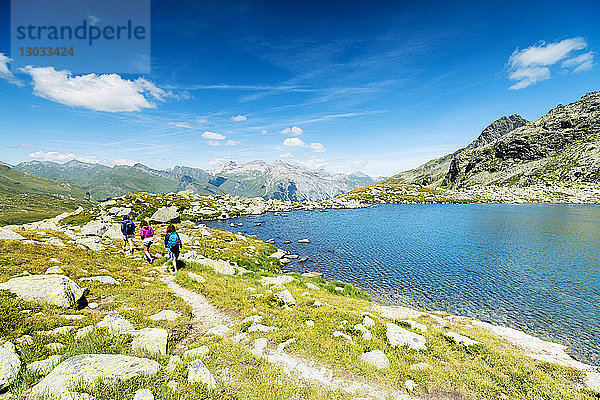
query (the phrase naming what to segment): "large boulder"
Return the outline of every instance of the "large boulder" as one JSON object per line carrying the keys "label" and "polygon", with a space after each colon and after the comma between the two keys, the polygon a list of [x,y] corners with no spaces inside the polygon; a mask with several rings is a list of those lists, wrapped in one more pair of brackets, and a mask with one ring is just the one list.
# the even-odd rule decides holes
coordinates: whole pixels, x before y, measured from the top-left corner
{"label": "large boulder", "polygon": [[7,387],[15,380],[21,368],[21,362],[20,358],[16,352],[16,349],[13,343],[9,342],[5,342],[0,347],[0,391],[4,390]]}
{"label": "large boulder", "polygon": [[31,275],[13,278],[4,283],[0,283],[0,289],[8,290],[15,294],[20,298],[29,301],[39,301],[66,308],[85,304],[85,294],[87,294],[87,288],[81,288],[73,281],[69,278],[63,275]]}
{"label": "large boulder", "polygon": [[285,289],[285,290],[280,291],[275,294],[275,298],[284,304],[289,306],[297,304],[295,299],[289,290]]}
{"label": "large boulder", "polygon": [[122,239],[123,235],[120,228],[120,224],[110,224],[107,229],[103,234],[103,238],[114,239]]}
{"label": "large boulder", "polygon": [[91,236],[102,236],[107,230],[108,229],[106,225],[100,222],[94,221],[90,221],[81,228],[81,233],[82,235]]}
{"label": "large boulder", "polygon": [[401,347],[407,345],[410,349],[419,350],[426,350],[426,340],[423,336],[416,334],[398,326],[398,325],[391,323],[386,323],[386,334],[387,340],[391,347]]}
{"label": "large boulder", "polygon": [[176,206],[171,206],[169,207],[162,207],[157,210],[150,218],[150,222],[157,223],[172,223],[179,222],[180,218],[180,215]]}
{"label": "large boulder", "polygon": [[160,364],[152,360],[122,355],[106,354],[84,354],[71,357],[60,364],[49,374],[31,389],[31,396],[36,397],[68,397],[74,385],[82,385],[93,386],[99,382],[111,382],[119,379],[124,380],[139,376],[156,374],[160,368]]}
{"label": "large boulder", "polygon": [[0,240],[25,240],[26,238],[9,229],[4,228],[0,228]]}
{"label": "large boulder", "polygon": [[134,338],[132,344],[132,350],[137,351],[146,352],[151,354],[166,355],[167,349],[168,332],[164,329],[158,328],[144,328],[134,332]]}

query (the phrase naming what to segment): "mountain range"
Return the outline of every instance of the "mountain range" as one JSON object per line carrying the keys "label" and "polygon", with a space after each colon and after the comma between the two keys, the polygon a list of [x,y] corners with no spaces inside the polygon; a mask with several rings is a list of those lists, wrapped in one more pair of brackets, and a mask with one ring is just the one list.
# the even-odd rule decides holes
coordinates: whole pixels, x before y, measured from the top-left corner
{"label": "mountain range", "polygon": [[457,190],[470,188],[501,187],[530,187],[534,185],[560,186],[595,183],[600,182],[600,92],[590,92],[577,101],[567,105],[559,104],[542,117],[534,121],[528,121],[518,115],[505,116],[495,121],[483,130],[477,138],[467,146],[453,153],[430,161],[417,168],[402,172],[387,179],[383,183],[420,185],[435,188],[449,188]]}
{"label": "mountain range", "polygon": [[263,161],[255,161],[239,164],[232,161],[226,161],[214,169],[209,170],[180,166],[164,170],[153,169],[142,164],[130,166],[121,165],[110,167],[100,164],[91,164],[74,160],[62,164],[48,161],[34,161],[19,163],[14,169],[52,179],[62,180],[83,187],[95,200],[103,200],[109,198],[142,191],[160,193],[191,189],[196,193],[204,195],[214,194],[221,195],[227,194],[250,197],[272,198],[281,200],[300,201],[322,201],[353,189],[375,183],[371,177],[360,173],[349,174],[333,173],[322,170],[311,170],[302,166],[277,160],[271,164]]}

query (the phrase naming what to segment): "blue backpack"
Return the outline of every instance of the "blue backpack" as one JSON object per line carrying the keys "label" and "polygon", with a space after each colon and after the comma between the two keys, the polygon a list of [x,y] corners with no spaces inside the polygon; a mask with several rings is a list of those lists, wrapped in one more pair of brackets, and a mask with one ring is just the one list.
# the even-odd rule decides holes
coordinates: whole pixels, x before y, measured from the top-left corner
{"label": "blue backpack", "polygon": [[181,245],[181,242],[179,237],[177,233],[175,232],[170,232],[169,235],[167,242],[167,247],[171,249],[175,248]]}

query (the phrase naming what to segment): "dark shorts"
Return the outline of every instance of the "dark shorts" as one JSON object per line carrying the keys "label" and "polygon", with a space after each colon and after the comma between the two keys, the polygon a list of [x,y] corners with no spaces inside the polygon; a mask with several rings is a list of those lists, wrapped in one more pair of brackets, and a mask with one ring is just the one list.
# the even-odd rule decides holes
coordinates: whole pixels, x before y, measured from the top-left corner
{"label": "dark shorts", "polygon": [[179,249],[170,249],[169,247],[168,251],[168,255],[169,259],[173,260],[177,260],[179,256]]}

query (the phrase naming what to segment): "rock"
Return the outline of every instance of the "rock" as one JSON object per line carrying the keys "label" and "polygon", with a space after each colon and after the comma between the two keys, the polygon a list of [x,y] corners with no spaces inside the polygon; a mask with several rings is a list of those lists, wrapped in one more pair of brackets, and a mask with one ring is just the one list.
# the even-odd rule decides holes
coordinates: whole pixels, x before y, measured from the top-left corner
{"label": "rock", "polygon": [[59,275],[64,273],[64,271],[58,266],[51,266],[53,267],[49,267],[45,272],[45,274],[57,274]]}
{"label": "rock", "polygon": [[216,386],[216,382],[213,376],[203,363],[201,360],[197,359],[189,363],[188,368],[188,382],[191,384],[198,383],[202,383],[208,386],[209,389],[214,389]]}
{"label": "rock", "polygon": [[96,221],[90,221],[82,227],[80,232],[82,235],[89,236],[101,236],[106,232],[107,228],[108,227],[104,224]]}
{"label": "rock", "polygon": [[274,295],[276,299],[286,305],[291,306],[296,304],[296,300],[295,299],[290,292],[286,289],[278,292]]}
{"label": "rock", "polygon": [[387,369],[390,367],[390,362],[387,356],[380,350],[374,350],[372,351],[366,352],[361,356],[361,360],[376,367],[378,370]]}
{"label": "rock", "polygon": [[60,361],[61,357],[60,355],[54,355],[49,357],[49,358],[45,360],[37,361],[31,363],[26,366],[27,371],[31,371],[41,375],[49,373]]}
{"label": "rock", "polygon": [[272,326],[267,326],[260,324],[252,324],[247,330],[248,333],[263,332],[271,332],[276,330],[279,328]]}
{"label": "rock", "polygon": [[319,289],[319,287],[312,283],[309,282],[305,284],[307,288],[317,290]]}
{"label": "rock", "polygon": [[353,341],[351,337],[348,335],[342,332],[338,331],[334,331],[332,335],[332,337],[337,338],[343,338],[351,342]]}
{"label": "rock", "polygon": [[113,315],[108,315],[101,321],[96,325],[99,328],[107,328],[109,334],[133,334],[134,330],[133,324],[118,314],[111,314]]}
{"label": "rock", "polygon": [[263,355],[268,344],[268,340],[265,338],[260,338],[255,340],[253,344],[253,349],[252,347],[251,352],[254,356],[259,357]]}
{"label": "rock", "polygon": [[93,251],[99,251],[105,248],[103,245],[99,243],[100,239],[100,238],[96,236],[92,236],[92,237],[77,239],[76,242],[78,244]]}
{"label": "rock", "polygon": [[443,335],[451,341],[457,344],[465,347],[469,347],[479,345],[482,343],[478,341],[476,341],[460,334],[452,332],[447,332]]}
{"label": "rock", "polygon": [[63,263],[59,260],[55,258],[50,258],[50,260],[49,261],[53,263],[60,264],[61,264]]}
{"label": "rock", "polygon": [[112,239],[123,239],[123,235],[120,228],[120,224],[110,224],[107,229],[103,234],[102,236],[103,238]]}
{"label": "rock", "polygon": [[16,343],[22,346],[29,346],[33,344],[33,340],[32,336],[28,335],[24,335],[22,336],[16,340]]}
{"label": "rock", "polygon": [[3,228],[0,227],[0,240],[26,240],[26,238],[9,229]]}
{"label": "rock", "polygon": [[425,333],[427,332],[427,327],[424,325],[412,320],[410,320],[406,319],[408,320],[403,320],[401,321],[409,325],[412,330],[416,330]]}
{"label": "rock", "polygon": [[236,271],[233,265],[231,265],[229,261],[223,260],[215,260],[208,258],[204,258],[199,261],[200,263],[213,269],[217,273],[225,275],[234,275]]}
{"label": "rock", "polygon": [[256,324],[261,322],[263,318],[262,316],[258,315],[251,315],[253,316],[249,316],[243,319],[241,323],[243,324],[250,323]]}
{"label": "rock", "polygon": [[174,321],[181,317],[181,314],[178,313],[172,310],[163,310],[149,317],[149,319],[156,321],[165,320],[170,321]]}
{"label": "rock", "polygon": [[88,307],[91,309],[95,309],[99,307],[98,303],[94,302],[90,302],[92,303],[88,303]]}
{"label": "rock", "polygon": [[6,388],[15,380],[21,368],[21,361],[19,356],[13,343],[9,342],[5,342],[0,347],[0,392]]}
{"label": "rock", "polygon": [[83,319],[87,316],[79,314],[68,314],[66,315],[60,315],[60,317],[69,320],[78,320]]}
{"label": "rock", "polygon": [[61,326],[63,327],[58,327],[52,330],[48,331],[41,331],[37,333],[41,335],[51,336],[64,335],[68,335],[70,331],[71,331],[77,327],[73,326]]}
{"label": "rock", "polygon": [[178,355],[174,355],[169,358],[169,361],[165,369],[168,374],[170,374],[174,372],[180,366],[184,364],[183,360]]}
{"label": "rock", "polygon": [[206,335],[223,336],[227,335],[231,330],[228,326],[224,325],[218,325],[206,331]]}
{"label": "rock", "polygon": [[65,345],[61,343],[56,342],[54,343],[50,343],[46,345],[46,348],[51,351],[54,352],[58,352],[65,348],[66,347]]}
{"label": "rock", "polygon": [[310,240],[308,239],[302,239],[298,240],[298,243],[305,244],[306,244],[310,243]]}
{"label": "rock", "polygon": [[431,367],[431,365],[427,363],[423,362],[418,362],[420,363],[413,364],[409,366],[409,369],[412,370],[417,370],[415,371],[430,369]]}
{"label": "rock", "polygon": [[59,397],[67,395],[71,386],[79,384],[94,386],[98,381],[111,382],[118,379],[125,380],[139,376],[156,374],[160,368],[160,364],[152,360],[122,355],[104,354],[85,354],[74,356],[61,363],[49,374],[31,389],[31,395],[40,397],[45,396],[54,396]]}
{"label": "rock", "polygon": [[171,380],[166,385],[169,389],[173,391],[177,391],[178,387],[179,387],[179,383],[177,381]]}
{"label": "rock", "polygon": [[113,215],[116,217],[122,217],[128,215],[132,210],[131,208],[125,207],[112,207],[107,210],[107,211],[109,215]]}
{"label": "rock", "polygon": [[176,206],[171,206],[169,207],[162,207],[157,210],[150,218],[150,223],[175,223],[180,221],[180,215]]}
{"label": "rock", "polygon": [[121,283],[114,278],[110,276],[106,275],[101,275],[99,276],[95,276],[79,278],[80,281],[94,281],[106,284],[119,285]]}
{"label": "rock", "polygon": [[309,327],[314,327],[315,325],[314,321],[310,320],[306,320],[308,321],[305,321],[305,325]]}
{"label": "rock", "polygon": [[354,329],[360,332],[363,340],[370,340],[372,339],[372,335],[370,331],[364,326],[361,324],[356,324],[354,327]]}
{"label": "rock", "polygon": [[198,283],[205,283],[206,281],[206,279],[199,275],[192,272],[188,272],[188,276],[194,281]]}
{"label": "rock", "polygon": [[405,383],[405,385],[406,389],[410,392],[414,391],[414,390],[416,387],[416,383],[412,380],[407,380]]}
{"label": "rock", "polygon": [[291,262],[289,258],[284,257],[279,260],[282,265],[286,265],[290,263]]}
{"label": "rock", "polygon": [[88,325],[88,326],[81,328],[76,331],[75,337],[76,339],[80,339],[87,336],[93,332],[94,332],[95,328],[93,325]]}
{"label": "rock", "polygon": [[281,276],[273,277],[262,277],[260,280],[260,284],[264,286],[273,285],[283,285],[291,282],[296,280],[294,277],[286,275],[279,275]]}
{"label": "rock", "polygon": [[62,275],[31,275],[13,278],[6,282],[0,284],[0,289],[8,290],[15,294],[21,299],[29,301],[39,301],[66,308],[85,303],[85,296],[87,289],[80,288],[77,284],[67,277]]}
{"label": "rock", "polygon": [[391,323],[386,323],[386,334],[387,340],[391,347],[395,348],[400,347],[406,345],[410,348],[416,350],[426,350],[426,340],[423,336],[416,334],[398,326],[398,325]]}
{"label": "rock", "polygon": [[388,306],[376,305],[371,308],[380,314],[384,318],[392,320],[415,319],[425,314],[424,313],[407,307],[399,306]]}
{"label": "rock", "polygon": [[202,346],[188,350],[184,352],[183,357],[185,359],[191,359],[202,358],[206,356],[210,351],[210,349],[206,346]]}
{"label": "rock", "polygon": [[[277,250],[277,251],[269,255],[269,257],[279,259],[283,258],[285,256],[286,252],[282,250]],[[273,242],[274,244],[274,241]]]}
{"label": "rock", "polygon": [[[300,276],[311,279],[309,278],[319,277],[323,277],[324,275],[323,273],[317,272],[308,271],[304,273]],[[307,285],[308,287],[308,284]]]}
{"label": "rock", "polygon": [[146,352],[151,354],[166,355],[167,349],[168,332],[164,329],[160,328],[144,328],[134,332],[134,338],[132,342],[132,350],[137,351]]}
{"label": "rock", "polygon": [[138,389],[135,393],[133,399],[134,400],[154,400],[154,397],[152,393],[149,389]]}
{"label": "rock", "polygon": [[48,244],[59,247],[66,247],[65,243],[59,238],[55,237],[51,237],[45,242]]}
{"label": "rock", "polygon": [[375,326],[375,322],[372,318],[367,315],[365,315],[362,322],[362,325],[367,328],[371,328],[371,327]]}

